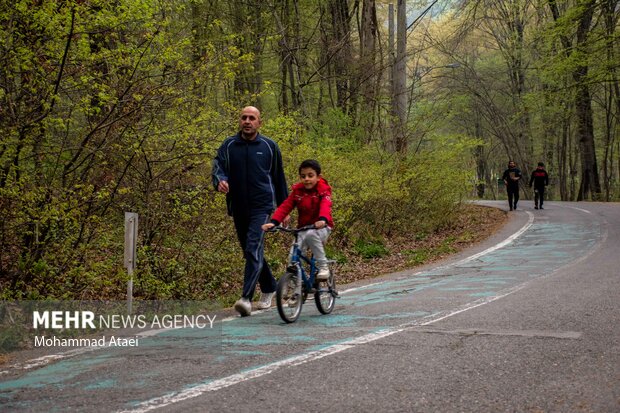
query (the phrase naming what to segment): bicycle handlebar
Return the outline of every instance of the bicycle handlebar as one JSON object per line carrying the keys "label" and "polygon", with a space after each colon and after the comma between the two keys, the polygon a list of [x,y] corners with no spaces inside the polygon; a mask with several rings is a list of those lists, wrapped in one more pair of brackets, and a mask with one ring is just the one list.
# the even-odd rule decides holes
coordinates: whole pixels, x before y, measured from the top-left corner
{"label": "bicycle handlebar", "polygon": [[297,228],[292,228],[284,227],[280,225],[271,228],[266,232],[276,232],[280,231],[297,234],[297,233],[308,230],[312,229],[316,229],[315,224],[310,224],[312,225],[307,225],[303,227]]}

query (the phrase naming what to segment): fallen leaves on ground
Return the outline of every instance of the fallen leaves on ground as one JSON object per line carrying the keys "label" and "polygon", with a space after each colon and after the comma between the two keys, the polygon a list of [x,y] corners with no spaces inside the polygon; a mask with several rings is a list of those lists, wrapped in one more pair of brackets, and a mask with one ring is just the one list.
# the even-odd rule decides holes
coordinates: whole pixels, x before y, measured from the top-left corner
{"label": "fallen leaves on ground", "polygon": [[463,206],[457,222],[450,227],[425,236],[421,239],[414,234],[404,237],[397,237],[386,240],[385,246],[390,253],[383,257],[370,259],[364,259],[357,255],[346,255],[347,262],[341,265],[337,272],[338,283],[341,285],[394,272],[410,269],[439,260],[473,245],[487,238],[498,230],[507,220],[507,213],[498,209],[469,204]]}

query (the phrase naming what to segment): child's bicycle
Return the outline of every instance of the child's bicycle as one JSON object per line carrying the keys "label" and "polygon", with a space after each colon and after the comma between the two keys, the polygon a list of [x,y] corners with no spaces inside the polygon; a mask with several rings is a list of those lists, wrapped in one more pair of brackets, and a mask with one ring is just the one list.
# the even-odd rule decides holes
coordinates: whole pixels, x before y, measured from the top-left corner
{"label": "child's bicycle", "polygon": [[280,226],[273,227],[269,232],[283,231],[295,235],[295,241],[291,248],[290,259],[285,273],[278,282],[276,294],[276,302],[279,315],[286,323],[292,323],[296,321],[301,312],[302,305],[309,294],[313,293],[317,308],[323,314],[331,313],[335,305],[335,300],[338,296],[336,289],[333,268],[334,260],[327,260],[330,269],[328,279],[319,281],[315,279],[318,268],[314,258],[304,255],[300,246],[298,234],[309,229],[315,229],[314,224],[296,229],[291,229]]}

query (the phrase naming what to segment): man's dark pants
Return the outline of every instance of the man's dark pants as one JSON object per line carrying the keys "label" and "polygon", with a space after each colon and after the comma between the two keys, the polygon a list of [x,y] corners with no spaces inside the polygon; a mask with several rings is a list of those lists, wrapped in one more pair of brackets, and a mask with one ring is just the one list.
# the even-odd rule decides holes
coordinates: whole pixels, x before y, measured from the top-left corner
{"label": "man's dark pants", "polygon": [[544,186],[542,187],[535,187],[534,199],[535,201],[535,206],[540,207],[542,207],[544,198],[545,187]]}
{"label": "man's dark pants", "polygon": [[259,282],[262,292],[269,293],[275,291],[277,285],[268,265],[264,258],[264,232],[260,227],[269,221],[271,211],[247,211],[249,212],[234,213],[233,218],[238,238],[244,253],[245,262],[244,284],[242,297],[252,300],[257,281]]}
{"label": "man's dark pants", "polygon": [[517,204],[519,200],[519,190],[518,186],[514,187],[508,186],[507,191],[509,206],[512,210],[517,208]]}

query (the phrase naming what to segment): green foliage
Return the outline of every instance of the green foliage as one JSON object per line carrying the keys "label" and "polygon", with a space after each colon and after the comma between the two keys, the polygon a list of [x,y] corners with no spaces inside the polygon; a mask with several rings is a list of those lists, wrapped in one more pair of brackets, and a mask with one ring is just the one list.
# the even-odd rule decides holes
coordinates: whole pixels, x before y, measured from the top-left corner
{"label": "green foliage", "polygon": [[[243,261],[231,220],[225,214],[224,197],[211,189],[210,162],[220,142],[237,128],[236,115],[243,105],[262,100],[265,104],[263,133],[279,142],[289,184],[296,182],[300,161],[315,157],[323,166],[323,174],[333,187],[335,228],[328,251],[341,262],[346,261],[345,248],[352,248],[365,258],[387,255],[384,239],[395,234],[431,232],[449,223],[471,180],[462,161],[474,143],[462,137],[428,133],[416,152],[398,155],[385,150],[391,134],[385,129],[370,139],[351,101],[349,110],[327,107],[310,117],[309,102],[327,98],[325,92],[311,82],[304,86],[296,110],[275,110],[280,66],[260,55],[266,44],[277,45],[282,35],[276,30],[258,34],[255,27],[242,22],[274,18],[271,9],[260,5],[256,14],[250,14],[234,2],[81,1],[49,1],[36,5],[29,1],[19,0],[10,7],[5,1],[0,7],[0,84],[0,272],[0,299],[111,299],[124,297],[128,276],[123,266],[124,211],[139,213],[138,267],[133,276],[135,297],[146,299],[220,299],[227,303],[243,286]],[[281,273],[290,239],[270,237],[266,248],[275,273]],[[311,68],[324,55],[317,46],[303,58]],[[300,13],[310,19],[320,4],[312,1]],[[433,107],[420,105],[418,120],[426,122]],[[265,88],[251,91],[252,83],[261,80]],[[257,73],[262,58],[266,73]],[[258,78],[272,70],[272,78]]]}
{"label": "green foliage", "polygon": [[326,256],[333,260],[335,260],[337,264],[345,264],[349,261],[343,251],[337,248],[332,244],[328,243],[325,248]]}
{"label": "green foliage", "polygon": [[404,251],[404,253],[407,257],[408,261],[411,265],[420,265],[426,262],[430,259],[431,255],[431,251],[427,249],[416,249],[412,250]]}
{"label": "green foliage", "polygon": [[355,252],[363,258],[366,259],[379,258],[384,256],[390,253],[381,240],[363,240],[361,239],[355,242],[354,247]]}

